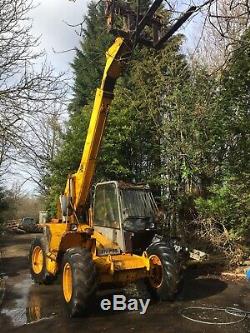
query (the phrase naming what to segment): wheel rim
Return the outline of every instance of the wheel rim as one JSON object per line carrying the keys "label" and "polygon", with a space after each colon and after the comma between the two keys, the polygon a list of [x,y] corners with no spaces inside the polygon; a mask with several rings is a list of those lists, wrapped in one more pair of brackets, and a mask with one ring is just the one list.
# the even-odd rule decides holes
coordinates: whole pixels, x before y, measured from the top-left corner
{"label": "wheel rim", "polygon": [[43,268],[43,261],[44,261],[42,248],[40,246],[36,246],[33,251],[32,256],[32,268],[35,273],[36,274],[42,273],[41,272]]}
{"label": "wheel rim", "polygon": [[163,281],[163,269],[162,264],[160,258],[156,255],[151,255],[149,259],[150,259],[150,273],[149,280],[153,288],[159,288],[161,285]]}
{"label": "wheel rim", "polygon": [[67,303],[68,302],[71,300],[72,294],[72,289],[73,291],[72,284],[72,271],[71,267],[69,263],[66,263],[64,267],[63,274],[63,289],[64,297]]}

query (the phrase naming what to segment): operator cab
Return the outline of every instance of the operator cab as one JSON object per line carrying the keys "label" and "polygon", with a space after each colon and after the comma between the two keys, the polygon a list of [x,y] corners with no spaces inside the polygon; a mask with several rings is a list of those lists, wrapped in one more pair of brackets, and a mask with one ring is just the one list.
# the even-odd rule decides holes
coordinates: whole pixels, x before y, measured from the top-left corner
{"label": "operator cab", "polygon": [[142,185],[133,185],[115,181],[110,181],[108,182],[98,183],[95,188],[95,191],[93,205],[93,216],[94,228],[115,243],[117,243],[123,252],[128,252],[140,254],[149,246],[156,231],[156,218],[158,210],[152,194],[148,186]]}

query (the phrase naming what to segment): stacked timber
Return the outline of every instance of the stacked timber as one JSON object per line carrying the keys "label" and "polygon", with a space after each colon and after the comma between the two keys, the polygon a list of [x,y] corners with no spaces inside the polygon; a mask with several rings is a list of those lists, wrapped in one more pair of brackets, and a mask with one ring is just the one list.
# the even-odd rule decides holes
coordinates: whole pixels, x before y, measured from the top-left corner
{"label": "stacked timber", "polygon": [[10,233],[24,234],[26,232],[20,228],[21,219],[16,219],[18,220],[10,220],[3,224],[3,230]]}
{"label": "stacked timber", "polygon": [[22,219],[18,219],[16,220],[10,220],[3,224],[3,226],[2,230],[9,233],[23,234],[28,233],[37,233],[42,232],[42,230],[41,226],[35,223],[22,223]]}

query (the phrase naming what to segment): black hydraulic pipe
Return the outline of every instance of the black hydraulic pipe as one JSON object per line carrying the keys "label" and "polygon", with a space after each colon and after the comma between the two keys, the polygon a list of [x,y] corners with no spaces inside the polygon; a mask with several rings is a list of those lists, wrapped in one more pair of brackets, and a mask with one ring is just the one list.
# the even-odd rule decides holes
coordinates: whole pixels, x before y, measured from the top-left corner
{"label": "black hydraulic pipe", "polygon": [[139,23],[137,27],[136,31],[133,35],[133,37],[138,36],[139,36],[142,31],[148,23],[153,16],[156,11],[160,6],[163,1],[164,0],[155,0],[151,6],[145,14]]}
{"label": "black hydraulic pipe", "polygon": [[172,27],[169,28],[169,29],[163,37],[155,44],[155,48],[158,49],[160,49],[167,40],[174,34],[189,17],[195,12],[197,8],[196,6],[192,6],[174,23]]}

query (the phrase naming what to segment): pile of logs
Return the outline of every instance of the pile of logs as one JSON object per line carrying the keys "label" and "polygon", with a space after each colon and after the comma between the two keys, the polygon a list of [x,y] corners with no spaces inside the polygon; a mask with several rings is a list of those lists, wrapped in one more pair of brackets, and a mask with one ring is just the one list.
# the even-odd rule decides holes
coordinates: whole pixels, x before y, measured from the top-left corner
{"label": "pile of logs", "polygon": [[35,224],[31,223],[30,225],[25,224],[27,225],[23,226],[22,224],[22,220],[20,219],[16,220],[10,220],[3,224],[3,226],[2,230],[3,230],[9,233],[23,234],[28,233],[33,233],[42,232],[42,228],[37,224]]}
{"label": "pile of logs", "polygon": [[7,232],[22,234],[26,233],[25,231],[20,228],[21,219],[17,219],[19,220],[10,220],[3,224],[3,230]]}

